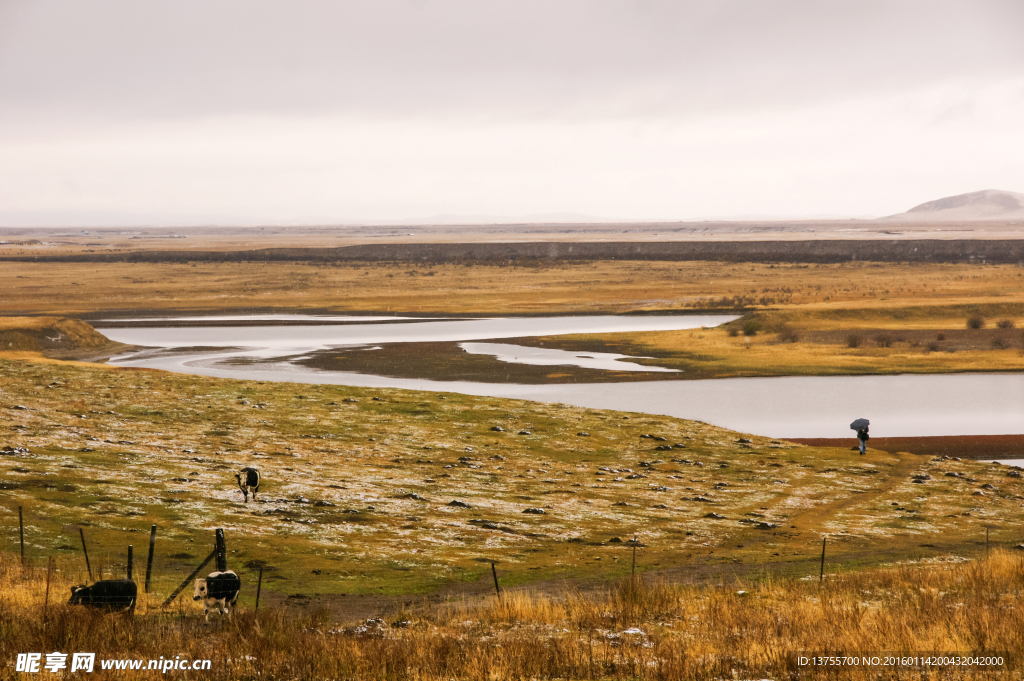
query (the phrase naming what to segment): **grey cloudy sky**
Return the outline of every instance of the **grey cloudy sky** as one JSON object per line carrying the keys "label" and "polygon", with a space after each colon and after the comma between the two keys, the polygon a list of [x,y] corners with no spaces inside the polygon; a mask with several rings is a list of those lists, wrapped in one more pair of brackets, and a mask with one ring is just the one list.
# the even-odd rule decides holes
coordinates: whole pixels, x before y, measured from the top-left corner
{"label": "grey cloudy sky", "polygon": [[740,216],[882,216],[940,196],[990,188],[1024,191],[1024,2],[1008,1],[736,0],[386,0],[346,1],[180,0],[173,2],[0,0],[0,225],[331,223],[427,219],[437,216],[524,216],[589,215],[609,219],[689,219]]}

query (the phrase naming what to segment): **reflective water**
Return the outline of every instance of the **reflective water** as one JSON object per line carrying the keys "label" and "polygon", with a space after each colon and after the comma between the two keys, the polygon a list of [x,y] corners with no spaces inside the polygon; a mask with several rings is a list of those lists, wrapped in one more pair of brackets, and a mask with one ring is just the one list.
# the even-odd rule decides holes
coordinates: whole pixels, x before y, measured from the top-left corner
{"label": "reflective water", "polygon": [[[849,437],[849,422],[856,417],[870,418],[875,437],[1008,434],[1024,433],[1024,374],[976,374],[754,378],[685,381],[681,380],[623,383],[542,385],[493,384],[402,379],[337,372],[320,372],[286,363],[251,365],[222,364],[224,358],[255,355],[271,358],[334,345],[441,340],[460,341],[487,338],[711,326],[732,318],[706,317],[591,317],[442,321],[355,326],[105,329],[104,334],[122,342],[163,347],[225,346],[225,352],[212,355],[145,355],[120,357],[113,363],[232,378],[414,389],[524,399],[695,419],[741,431],[775,437]],[[227,350],[226,346],[257,346],[263,349]]]}
{"label": "reflective water", "polygon": [[585,354],[555,349],[528,347],[510,344],[484,343],[459,343],[460,347],[470,354],[481,354],[494,356],[500,362],[547,366],[571,366],[612,371],[671,372],[678,372],[678,370],[654,366],[646,366],[624,360],[642,358],[612,353],[589,352]]}

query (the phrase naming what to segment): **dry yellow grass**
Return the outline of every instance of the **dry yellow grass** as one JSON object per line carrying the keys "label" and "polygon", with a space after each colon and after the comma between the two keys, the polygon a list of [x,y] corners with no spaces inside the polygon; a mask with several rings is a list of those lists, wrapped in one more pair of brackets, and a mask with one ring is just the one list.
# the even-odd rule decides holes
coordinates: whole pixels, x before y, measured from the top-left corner
{"label": "dry yellow grass", "polygon": [[487,265],[397,265],[374,263],[311,264],[297,262],[275,263],[205,263],[187,264],[5,263],[0,270],[0,289],[8,293],[0,302],[0,313],[81,315],[110,312],[252,310],[415,312],[463,314],[623,312],[657,309],[686,310],[711,306],[800,307],[819,311],[937,305],[1024,304],[1024,271],[1020,267],[947,264],[917,265],[854,262],[826,265],[608,261],[579,263],[543,262],[533,266],[506,267]]}
{"label": "dry yellow grass", "polygon": [[[989,560],[967,561],[952,559],[829,575],[824,582],[780,579],[692,587],[624,578],[617,587],[554,598],[523,592],[506,592],[502,598],[411,605],[382,619],[340,626],[325,612],[298,615],[272,608],[255,612],[242,607],[232,621],[203,626],[198,616],[185,616],[179,608],[164,613],[144,602],[134,618],[100,614],[62,603],[74,578],[62,569],[51,574],[49,605],[45,603],[46,568],[21,568],[11,554],[0,554],[0,655],[10,663],[19,652],[96,652],[96,679],[124,678],[126,674],[99,669],[104,659],[152,660],[171,656],[212,662],[203,679],[233,679],[404,681],[547,679],[627,679],[669,681],[716,678],[975,678],[975,670],[951,667],[927,670],[864,665],[817,670],[799,665],[800,654],[895,654],[903,656],[954,653],[1003,657],[1009,678],[1018,678],[1024,643],[1024,558],[996,551]],[[130,678],[162,678],[159,672],[139,671]]]}

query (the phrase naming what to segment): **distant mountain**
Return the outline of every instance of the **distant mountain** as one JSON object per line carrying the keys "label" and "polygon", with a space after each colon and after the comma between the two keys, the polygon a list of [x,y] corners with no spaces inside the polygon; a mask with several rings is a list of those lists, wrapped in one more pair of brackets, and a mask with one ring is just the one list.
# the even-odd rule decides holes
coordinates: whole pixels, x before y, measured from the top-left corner
{"label": "distant mountain", "polygon": [[917,221],[925,222],[938,221],[1024,221],[1024,194],[998,190],[983,190],[934,200],[915,206],[906,212],[882,218],[884,220]]}

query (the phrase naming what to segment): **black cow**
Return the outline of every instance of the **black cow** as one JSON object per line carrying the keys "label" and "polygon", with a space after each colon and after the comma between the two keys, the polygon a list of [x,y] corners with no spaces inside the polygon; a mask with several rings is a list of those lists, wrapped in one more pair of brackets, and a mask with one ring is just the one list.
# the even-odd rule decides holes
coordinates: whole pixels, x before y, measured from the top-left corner
{"label": "black cow", "polygon": [[245,467],[235,476],[241,490],[245,498],[246,504],[251,490],[254,501],[256,501],[256,495],[259,489],[261,477],[259,472],[256,468],[250,467]]}
{"label": "black cow", "polygon": [[134,612],[137,595],[137,586],[135,582],[129,579],[120,579],[118,580],[103,580],[96,582],[90,586],[81,585],[71,587],[72,594],[68,604],[79,604],[113,611],[118,610]]}
{"label": "black cow", "polygon": [[199,578],[195,580],[194,601],[204,600],[204,611],[207,622],[210,608],[216,607],[222,615],[229,616],[228,606],[234,607],[238,597],[241,585],[240,579],[234,571],[218,572],[209,573],[208,578]]}

